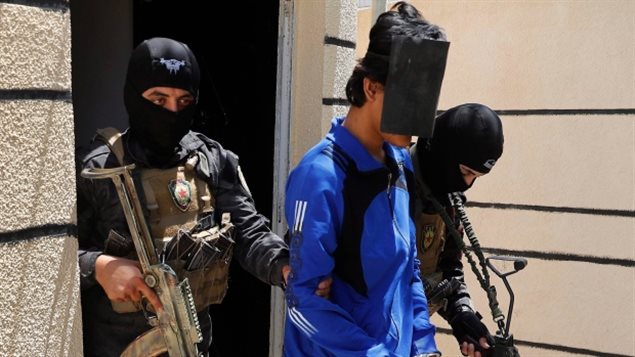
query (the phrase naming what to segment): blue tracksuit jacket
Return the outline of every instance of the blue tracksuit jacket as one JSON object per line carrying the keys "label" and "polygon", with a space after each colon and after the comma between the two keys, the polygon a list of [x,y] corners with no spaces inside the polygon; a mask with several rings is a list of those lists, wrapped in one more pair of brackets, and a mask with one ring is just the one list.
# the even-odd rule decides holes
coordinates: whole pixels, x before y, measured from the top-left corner
{"label": "blue tracksuit jacket", "polygon": [[[288,307],[285,331],[285,356],[293,357],[308,356],[395,356],[406,357],[437,350],[433,337],[435,329],[429,322],[426,300],[421,282],[416,258],[415,229],[412,219],[413,209],[409,200],[414,183],[411,161],[407,151],[385,143],[386,165],[382,164],[373,158],[362,145],[342,124],[343,118],[334,119],[330,134],[307,153],[290,175],[287,184],[285,209],[290,232],[290,263],[292,268],[286,293]],[[315,295],[317,284],[327,276],[333,277],[330,300]]]}

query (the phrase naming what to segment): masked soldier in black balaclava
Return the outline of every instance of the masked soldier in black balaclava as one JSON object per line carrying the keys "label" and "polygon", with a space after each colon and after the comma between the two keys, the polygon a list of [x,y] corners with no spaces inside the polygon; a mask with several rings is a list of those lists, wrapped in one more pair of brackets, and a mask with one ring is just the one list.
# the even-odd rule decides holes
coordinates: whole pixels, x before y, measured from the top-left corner
{"label": "masked soldier in black balaclava", "polygon": [[[190,131],[195,117],[199,85],[199,68],[193,53],[185,44],[167,38],[154,38],[145,41],[134,50],[130,58],[124,91],[130,126],[123,134],[112,128],[99,130],[90,149],[79,164],[79,168],[105,168],[136,164],[132,174],[155,245],[165,259],[182,278],[187,277],[192,288],[204,340],[197,346],[200,352],[207,354],[211,337],[211,323],[208,312],[208,305],[221,302],[226,292],[229,261],[234,255],[246,270],[268,284],[280,286],[288,271],[288,250],[284,241],[269,230],[267,219],[258,213],[239,167],[237,156],[202,134]],[[78,176],[79,255],[83,322],[84,350],[86,356],[118,356],[139,335],[150,328],[139,303],[144,298],[155,307],[162,305],[153,290],[144,283],[118,195],[111,180],[91,180]],[[219,224],[233,225],[235,233],[219,243]],[[203,241],[216,245],[211,248],[202,246]]]}
{"label": "masked soldier in black balaclava", "polygon": [[[438,116],[436,120],[432,139],[419,139],[417,143],[411,147],[411,154],[419,189],[417,193],[416,211],[417,245],[421,271],[431,314],[437,311],[449,322],[464,355],[485,356],[489,353],[493,339],[473,306],[464,281],[463,267],[461,261],[462,254],[455,241],[447,232],[446,225],[438,211],[438,207],[442,206],[455,221],[453,225],[461,231],[459,220],[455,216],[448,194],[457,192],[461,194],[472,186],[476,178],[488,173],[502,154],[503,148],[503,137],[502,124],[496,113],[484,105],[476,104],[465,104],[453,108]],[[453,285],[456,287],[442,296],[435,295],[435,291],[443,291],[442,286],[449,287]]]}

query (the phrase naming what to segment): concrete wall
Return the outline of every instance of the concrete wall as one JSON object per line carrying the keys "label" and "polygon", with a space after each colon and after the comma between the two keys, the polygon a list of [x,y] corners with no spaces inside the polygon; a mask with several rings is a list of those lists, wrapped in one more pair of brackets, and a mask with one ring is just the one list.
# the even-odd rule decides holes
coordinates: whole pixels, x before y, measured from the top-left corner
{"label": "concrete wall", "polygon": [[[466,210],[487,253],[507,253],[527,257],[528,268],[509,278],[517,298],[511,327],[522,356],[570,356],[587,355],[634,356],[635,349],[635,4],[632,0],[598,1],[433,1],[414,0],[415,4],[428,20],[445,28],[451,42],[448,63],[440,101],[440,110],[466,102],[481,102],[500,112],[505,132],[505,153],[490,175],[483,177],[467,195],[473,205]],[[440,329],[438,342],[445,356],[460,356],[454,338],[448,334],[448,325],[437,316],[432,319]],[[370,22],[370,9],[359,9],[357,57],[365,53]],[[493,331],[485,297],[472,273],[468,273],[468,282],[476,303]],[[494,277],[503,308],[507,303],[504,286]]]}
{"label": "concrete wall", "polygon": [[79,356],[82,352],[76,239],[70,235],[74,229],[72,210],[75,204],[73,112],[71,100],[71,62],[70,13],[67,1],[11,1],[11,4],[0,1],[0,107],[0,185],[3,198],[0,202],[0,321],[0,356]]}
{"label": "concrete wall", "polygon": [[331,119],[335,116],[345,115],[347,111],[344,88],[354,66],[354,54],[356,30],[357,2],[352,0],[330,0],[328,1],[295,1],[295,34],[293,53],[293,67],[292,71],[293,83],[291,118],[291,162],[293,167],[308,149],[317,143],[329,131]]}
{"label": "concrete wall", "polygon": [[[278,47],[278,69],[277,78],[274,179],[274,203],[272,219],[272,225],[275,232],[282,235],[286,232],[286,223],[284,217],[284,196],[286,179],[290,170],[296,165],[305,152],[322,139],[330,127],[332,117],[345,115],[347,111],[346,101],[342,99],[346,82],[353,68],[356,30],[357,4],[355,0],[299,1],[288,0],[280,2],[280,9]],[[281,289],[272,289],[270,344],[269,356],[274,357],[281,356],[284,333],[284,318],[286,310],[283,293]]]}

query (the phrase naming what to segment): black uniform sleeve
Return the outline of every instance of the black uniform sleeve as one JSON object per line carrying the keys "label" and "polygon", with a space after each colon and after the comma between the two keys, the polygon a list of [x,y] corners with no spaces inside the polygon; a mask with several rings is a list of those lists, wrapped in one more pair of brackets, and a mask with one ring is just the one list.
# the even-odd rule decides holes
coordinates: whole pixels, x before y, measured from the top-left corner
{"label": "black uniform sleeve", "polygon": [[236,243],[234,255],[243,268],[264,282],[276,286],[282,286],[282,267],[288,264],[288,247],[282,238],[273,233],[269,227],[269,221],[256,211],[255,205],[250,193],[244,185],[244,178],[240,177],[238,157],[231,152],[222,149],[219,153],[219,173],[215,193],[217,215],[227,212],[231,213],[231,221],[236,227]]}
{"label": "black uniform sleeve", "polygon": [[111,157],[110,152],[104,145],[94,145],[92,150],[78,163],[77,184],[78,246],[78,257],[80,272],[80,290],[85,290],[97,284],[95,277],[95,264],[97,257],[103,253],[105,239],[110,229],[127,229],[122,226],[121,209],[115,189],[110,180],[91,180],[83,178],[80,173],[83,168],[105,167],[115,157]]}
{"label": "black uniform sleeve", "polygon": [[77,179],[77,210],[78,218],[78,242],[79,246],[78,253],[78,257],[80,272],[80,286],[81,290],[85,290],[93,286],[97,283],[95,279],[95,262],[98,256],[102,253],[98,246],[91,241],[91,237],[95,234],[94,230],[95,222],[95,213],[90,203],[93,189],[92,185],[90,181],[81,177],[78,172]]}
{"label": "black uniform sleeve", "polygon": [[458,310],[459,312],[463,306],[471,307],[472,303],[464,279],[464,271],[462,261],[462,253],[455,240],[449,233],[446,236],[445,246],[439,258],[439,267],[443,274],[444,279],[456,278],[461,282],[460,287],[450,296],[448,296],[448,301],[447,308],[439,311],[441,316],[449,322]]}

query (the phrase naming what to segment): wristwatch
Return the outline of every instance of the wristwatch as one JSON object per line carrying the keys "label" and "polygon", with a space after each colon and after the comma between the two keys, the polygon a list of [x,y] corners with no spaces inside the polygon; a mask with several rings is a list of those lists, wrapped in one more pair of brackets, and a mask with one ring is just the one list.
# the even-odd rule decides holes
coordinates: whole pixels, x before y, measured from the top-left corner
{"label": "wristwatch", "polygon": [[419,354],[412,357],[441,357],[441,354],[439,353],[433,352],[435,353],[427,353]]}

